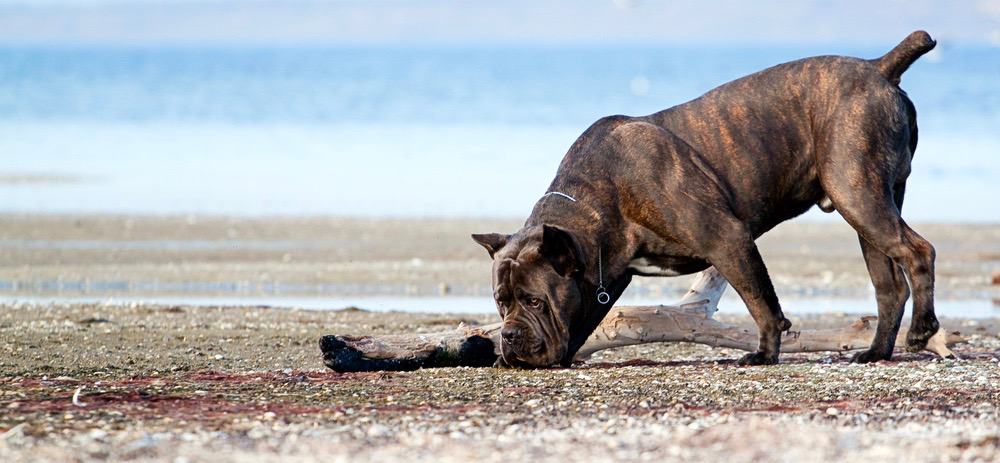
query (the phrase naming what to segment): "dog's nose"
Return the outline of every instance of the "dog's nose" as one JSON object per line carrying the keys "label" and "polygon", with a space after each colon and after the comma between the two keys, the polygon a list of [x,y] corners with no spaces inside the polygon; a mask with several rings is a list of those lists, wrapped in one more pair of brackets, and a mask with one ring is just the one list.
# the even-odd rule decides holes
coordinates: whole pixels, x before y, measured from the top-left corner
{"label": "dog's nose", "polygon": [[501,333],[503,340],[509,344],[514,344],[520,339],[523,334],[521,328],[517,327],[510,326],[506,326],[502,328]]}

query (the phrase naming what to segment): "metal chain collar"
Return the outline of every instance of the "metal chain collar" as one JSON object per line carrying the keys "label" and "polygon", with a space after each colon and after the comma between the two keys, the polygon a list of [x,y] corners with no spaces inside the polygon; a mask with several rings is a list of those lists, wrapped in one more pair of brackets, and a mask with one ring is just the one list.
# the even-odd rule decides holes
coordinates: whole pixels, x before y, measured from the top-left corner
{"label": "metal chain collar", "polygon": [[[598,263],[598,270],[599,284],[596,293],[596,298],[598,303],[603,305],[610,302],[610,296],[603,284],[603,272],[602,257],[603,249],[599,246]],[[564,193],[556,191],[551,191],[546,193],[541,197],[544,198],[550,195],[555,195],[560,196],[573,202],[578,201],[573,197]]]}

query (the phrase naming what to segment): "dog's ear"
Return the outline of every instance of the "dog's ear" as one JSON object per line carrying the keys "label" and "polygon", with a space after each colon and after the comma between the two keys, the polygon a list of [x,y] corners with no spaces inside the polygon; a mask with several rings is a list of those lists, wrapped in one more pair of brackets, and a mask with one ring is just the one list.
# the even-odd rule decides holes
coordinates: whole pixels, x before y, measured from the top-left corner
{"label": "dog's ear", "polygon": [[578,270],[582,270],[582,251],[577,240],[570,232],[558,227],[547,225],[543,225],[543,232],[542,243],[540,249],[541,253],[551,264],[559,275],[567,276]]}
{"label": "dog's ear", "polygon": [[490,233],[486,234],[475,234],[471,235],[472,239],[487,250],[491,258],[493,258],[494,254],[508,242],[510,235],[506,235],[495,233]]}

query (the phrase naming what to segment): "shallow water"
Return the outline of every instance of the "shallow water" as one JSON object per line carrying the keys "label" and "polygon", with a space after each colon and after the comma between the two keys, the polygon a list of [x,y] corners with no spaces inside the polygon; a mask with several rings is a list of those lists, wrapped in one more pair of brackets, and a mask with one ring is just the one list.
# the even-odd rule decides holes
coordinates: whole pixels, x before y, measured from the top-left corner
{"label": "shallow water", "polygon": [[[455,296],[427,297],[385,296],[333,297],[290,296],[286,297],[256,296],[237,297],[175,296],[81,296],[77,295],[61,296],[30,296],[0,295],[0,303],[31,303],[38,304],[61,303],[95,303],[111,305],[124,305],[134,303],[143,303],[171,305],[216,306],[264,306],[316,310],[336,310],[352,307],[379,312],[399,311],[404,312],[467,314],[484,314],[497,313],[491,298]],[[790,316],[826,313],[841,313],[865,315],[873,315],[877,313],[874,299],[817,297],[804,299],[792,298],[781,299],[784,310]],[[1000,303],[986,299],[944,299],[935,301],[937,315],[941,317],[990,318],[1000,317]],[[746,314],[746,308],[736,299],[730,297],[722,300],[719,306],[720,314]],[[618,306],[637,305],[654,305],[672,302],[667,300],[631,298],[619,301]],[[910,314],[912,307],[908,302],[906,312]]]}

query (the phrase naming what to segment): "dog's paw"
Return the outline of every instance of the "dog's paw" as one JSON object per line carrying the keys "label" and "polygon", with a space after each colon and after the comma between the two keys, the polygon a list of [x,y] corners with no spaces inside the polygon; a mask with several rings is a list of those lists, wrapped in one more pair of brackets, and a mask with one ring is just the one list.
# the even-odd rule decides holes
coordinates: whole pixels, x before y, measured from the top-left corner
{"label": "dog's paw", "polygon": [[768,365],[778,364],[778,356],[773,354],[767,354],[760,352],[755,352],[753,353],[747,354],[738,360],[738,365],[745,366]]}
{"label": "dog's paw", "polygon": [[514,367],[507,363],[502,356],[498,356],[493,364],[494,369],[495,368],[504,369],[513,369]]}
{"label": "dog's paw", "polygon": [[866,364],[886,360],[890,360],[892,353],[886,354],[869,349],[855,354],[851,359],[851,363]]}
{"label": "dog's paw", "polygon": [[925,349],[930,338],[934,336],[940,328],[939,322],[935,318],[931,318],[931,320],[920,323],[912,323],[906,338],[906,351],[913,353],[918,353]]}

